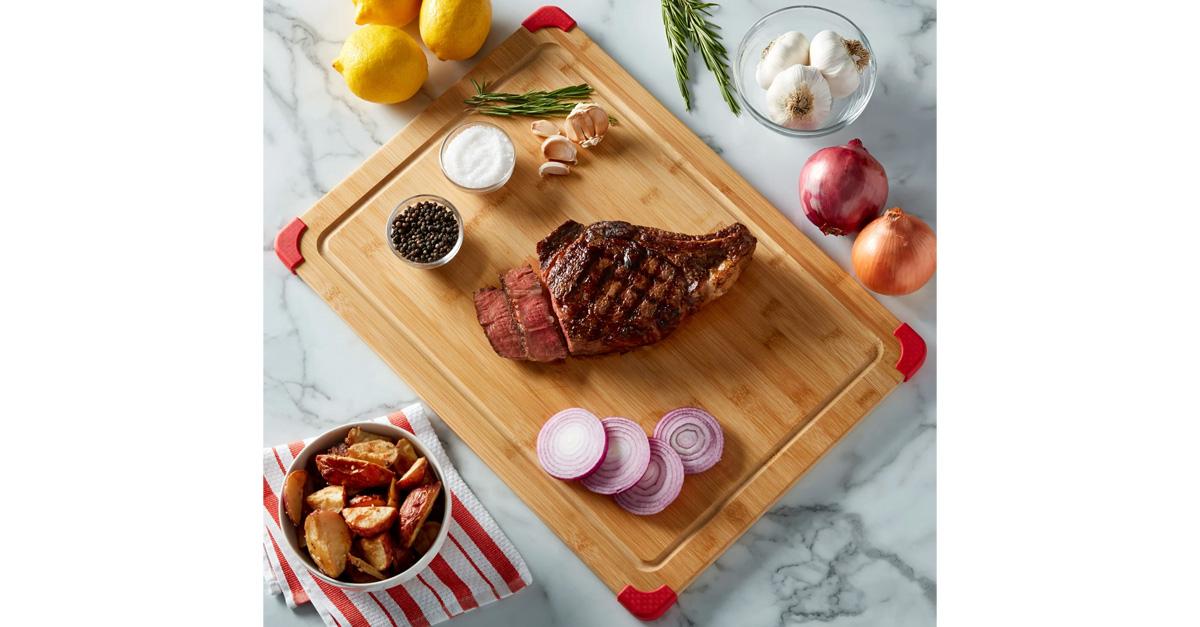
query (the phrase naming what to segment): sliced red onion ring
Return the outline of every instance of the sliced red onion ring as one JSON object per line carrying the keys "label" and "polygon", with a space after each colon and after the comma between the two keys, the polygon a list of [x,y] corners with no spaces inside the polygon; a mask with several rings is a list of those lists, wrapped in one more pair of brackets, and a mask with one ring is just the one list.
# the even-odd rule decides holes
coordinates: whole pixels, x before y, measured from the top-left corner
{"label": "sliced red onion ring", "polygon": [[582,485],[593,492],[609,495],[624,491],[633,486],[645,473],[650,461],[650,449],[649,440],[641,426],[629,419],[620,417],[610,417],[602,420],[608,443],[608,450],[600,466],[582,481]]}
{"label": "sliced red onion ring", "polygon": [[723,432],[715,417],[701,409],[692,407],[681,407],[665,414],[655,427],[653,437],[663,440],[681,457],[686,474],[696,474],[709,469],[721,459],[724,441]]}
{"label": "sliced red onion ring", "polygon": [[650,460],[645,473],[632,487],[615,495],[614,499],[619,506],[633,514],[642,515],[651,515],[662,511],[681,493],[684,477],[684,468],[679,455],[665,442],[656,438],[649,438]]}
{"label": "sliced red onion ring", "polygon": [[537,438],[537,451],[540,464],[547,473],[559,479],[573,480],[585,477],[599,467],[607,452],[607,440],[604,427],[599,418],[582,408],[570,408],[554,414],[543,426]]}

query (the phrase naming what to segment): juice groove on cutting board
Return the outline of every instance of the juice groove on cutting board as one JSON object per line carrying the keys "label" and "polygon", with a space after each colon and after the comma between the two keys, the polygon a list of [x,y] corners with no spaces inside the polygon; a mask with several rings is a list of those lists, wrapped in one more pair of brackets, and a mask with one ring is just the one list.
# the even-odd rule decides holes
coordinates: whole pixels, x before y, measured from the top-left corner
{"label": "juice groove on cutting board", "polygon": [[[803,473],[904,377],[893,366],[900,352],[892,332],[900,323],[578,29],[518,31],[301,218],[309,228],[299,244],[305,259],[295,270],[615,592],[629,584],[646,591],[665,584],[680,592],[763,513]],[[496,274],[534,257],[535,243],[568,217],[583,223],[610,218],[687,233],[703,233],[734,221],[744,222],[760,240],[754,258],[730,293],[708,305],[663,342],[628,354],[545,364],[509,361],[495,356],[475,319],[471,293],[496,281]],[[639,518],[621,510],[609,499],[542,473],[533,444],[544,419],[569,405],[632,419],[649,433],[660,415],[680,405],[698,405],[717,415],[727,435],[724,459],[707,473],[688,476],[680,498],[661,514]],[[581,151],[580,165],[564,178],[539,179],[540,141],[529,132],[530,118],[490,118],[466,114],[460,101],[474,91],[468,79],[491,82],[498,90],[550,89],[587,81],[597,89],[595,100],[620,120],[598,147]],[[398,202],[421,192],[448,197],[463,215],[467,231],[461,252],[449,265],[429,272],[408,268],[392,255],[383,236],[387,215]],[[517,167],[507,187],[483,197],[462,193],[441,175],[436,156],[442,137],[461,122],[481,118],[505,128],[516,146]]]}

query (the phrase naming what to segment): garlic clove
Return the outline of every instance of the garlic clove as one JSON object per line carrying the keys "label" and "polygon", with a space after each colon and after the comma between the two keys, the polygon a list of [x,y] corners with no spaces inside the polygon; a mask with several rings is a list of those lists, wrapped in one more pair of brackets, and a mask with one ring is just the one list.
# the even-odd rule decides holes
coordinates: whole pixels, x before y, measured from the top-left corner
{"label": "garlic clove", "polygon": [[568,117],[563,126],[564,135],[568,137],[572,142],[580,143],[586,139],[583,133],[582,122],[576,118],[575,119]]}
{"label": "garlic clove", "polygon": [[542,164],[539,168],[539,175],[543,177],[550,176],[560,176],[569,174],[571,168],[567,165],[556,161],[549,161]]}
{"label": "garlic clove", "polygon": [[597,106],[593,106],[587,109],[595,129],[595,137],[602,139],[609,127],[609,118],[607,112],[603,109]]}
{"label": "garlic clove", "polygon": [[766,108],[769,116],[775,123],[792,129],[809,130],[819,129],[828,118],[832,110],[833,100],[829,85],[819,70],[810,66],[794,65],[782,71],[776,76],[766,94]]}
{"label": "garlic clove", "polygon": [[582,133],[585,138],[590,138],[596,136],[594,122],[587,109],[582,109],[580,105],[577,105],[571,114],[578,120]]}
{"label": "garlic clove", "polygon": [[542,137],[549,137],[559,133],[559,128],[552,122],[548,120],[541,119],[534,121],[531,125],[531,130],[533,134]]}
{"label": "garlic clove", "polygon": [[790,31],[780,35],[771,41],[763,51],[759,62],[756,68],[755,79],[761,88],[768,89],[775,76],[783,70],[793,65],[808,65],[810,42],[804,34],[798,31]]}
{"label": "garlic clove", "polygon": [[574,144],[565,136],[556,134],[549,137],[542,143],[541,147],[543,155],[546,159],[573,165],[577,162],[577,150]]}

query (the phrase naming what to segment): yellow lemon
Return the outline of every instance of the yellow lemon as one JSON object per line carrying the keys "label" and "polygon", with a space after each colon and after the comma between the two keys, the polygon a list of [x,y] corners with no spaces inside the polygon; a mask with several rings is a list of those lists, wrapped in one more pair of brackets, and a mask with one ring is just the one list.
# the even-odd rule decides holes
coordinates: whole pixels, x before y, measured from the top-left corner
{"label": "yellow lemon", "polygon": [[357,10],[354,23],[361,25],[372,24],[402,27],[410,23],[418,16],[420,8],[420,0],[354,0]]}
{"label": "yellow lemon", "polygon": [[351,34],[344,44],[338,57],[332,64],[335,70],[342,74],[350,90],[359,97],[368,101],[386,104],[401,102],[410,98],[417,92],[428,76],[428,66],[425,56],[416,40],[399,28],[381,25],[368,25]]}
{"label": "yellow lemon", "polygon": [[492,13],[490,0],[423,0],[420,10],[419,27],[421,38],[429,49],[441,60],[461,60],[469,58],[479,51],[486,39],[490,30]]}

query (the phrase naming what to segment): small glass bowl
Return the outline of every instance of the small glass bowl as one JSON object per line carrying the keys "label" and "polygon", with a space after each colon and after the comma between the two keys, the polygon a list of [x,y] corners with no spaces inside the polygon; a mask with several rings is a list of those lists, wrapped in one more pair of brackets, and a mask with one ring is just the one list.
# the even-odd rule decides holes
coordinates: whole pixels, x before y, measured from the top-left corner
{"label": "small glass bowl", "polygon": [[[460,214],[454,205],[444,198],[435,195],[425,194],[419,194],[406,199],[396,206],[390,214],[384,226],[384,237],[389,249],[393,252],[393,254],[406,264],[419,269],[430,269],[442,266],[450,262],[454,258],[461,248],[464,240],[464,224]],[[415,262],[403,256],[393,245],[390,235],[390,228],[394,218],[410,207],[422,201],[431,201],[442,205],[448,208],[453,216],[457,225],[457,239],[454,245],[446,255],[436,260],[426,263]]]}
{"label": "small glass bowl", "polygon": [[[795,137],[819,137],[833,133],[853,123],[865,109],[875,89],[877,63],[875,52],[867,38],[853,22],[837,12],[817,6],[802,5],[783,8],[767,14],[758,20],[748,31],[739,45],[736,56],[733,78],[739,96],[753,117],[764,126],[780,134]],[[755,75],[762,52],[772,39],[788,31],[800,31],[810,39],[822,30],[833,30],[846,38],[859,40],[870,54],[869,64],[862,70],[860,83],[856,91],[846,97],[834,99],[832,111],[824,126],[818,129],[805,130],[788,128],[773,122],[765,111],[765,91],[758,85]]]}
{"label": "small glass bowl", "polygon": [[[441,144],[439,152],[439,166],[445,178],[457,187],[466,191],[479,194],[488,193],[502,188],[511,177],[515,168],[515,148],[509,135],[501,128],[491,123],[479,121],[472,121],[460,125],[448,133]],[[447,173],[444,159],[447,148],[451,140],[465,130],[476,126],[486,126],[491,127],[501,132],[514,154],[514,162],[509,168],[507,174],[497,183],[488,187],[478,188],[467,187],[458,183]]]}

